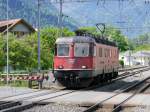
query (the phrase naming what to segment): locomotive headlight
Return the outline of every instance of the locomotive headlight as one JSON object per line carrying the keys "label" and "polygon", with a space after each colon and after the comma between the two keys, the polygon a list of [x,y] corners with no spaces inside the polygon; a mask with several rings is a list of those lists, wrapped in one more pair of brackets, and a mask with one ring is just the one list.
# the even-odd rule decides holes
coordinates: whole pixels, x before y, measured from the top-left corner
{"label": "locomotive headlight", "polygon": [[82,66],[82,69],[86,69],[88,67],[86,66]]}
{"label": "locomotive headlight", "polygon": [[63,66],[61,65],[58,66],[59,69],[63,69]]}

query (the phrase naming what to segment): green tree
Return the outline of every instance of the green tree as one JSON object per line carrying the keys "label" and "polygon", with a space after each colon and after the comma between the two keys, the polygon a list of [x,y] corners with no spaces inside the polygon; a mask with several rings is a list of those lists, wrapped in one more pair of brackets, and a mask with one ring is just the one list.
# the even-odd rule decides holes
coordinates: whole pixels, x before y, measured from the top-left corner
{"label": "green tree", "polygon": [[2,71],[2,70],[5,65],[5,52],[4,54],[5,45],[4,36],[3,38],[0,34],[0,71]]}
{"label": "green tree", "polygon": [[150,43],[150,34],[146,33],[142,35],[140,35],[137,39],[137,43],[141,44],[143,44],[141,45],[146,44]]}
{"label": "green tree", "polygon": [[17,39],[16,37],[12,39],[8,42],[10,42],[9,47],[9,52],[10,50],[9,54],[10,64],[15,70],[19,69],[23,69],[27,70],[28,68],[28,66],[27,66],[30,62],[31,51],[31,47],[26,44],[28,43],[23,42],[25,41],[21,39]]}
{"label": "green tree", "polygon": [[133,46],[135,51],[144,50],[150,50],[150,34],[148,33],[144,33],[146,34],[139,35],[138,37],[131,39],[130,38],[130,42],[132,43],[132,47]]}
{"label": "green tree", "polygon": [[[44,48],[48,48],[48,49],[53,51],[54,50],[54,46],[55,42],[58,37],[59,33],[59,29],[55,27],[48,27],[41,30],[41,41],[42,45]],[[75,33],[70,31],[68,30],[70,29],[64,28],[62,34],[64,37],[72,36],[76,34]]]}
{"label": "green tree", "polygon": [[97,34],[101,35],[100,34],[97,30],[96,27],[82,27],[78,29],[74,32],[78,35],[85,35],[83,34],[87,35],[86,34],[99,35]]}

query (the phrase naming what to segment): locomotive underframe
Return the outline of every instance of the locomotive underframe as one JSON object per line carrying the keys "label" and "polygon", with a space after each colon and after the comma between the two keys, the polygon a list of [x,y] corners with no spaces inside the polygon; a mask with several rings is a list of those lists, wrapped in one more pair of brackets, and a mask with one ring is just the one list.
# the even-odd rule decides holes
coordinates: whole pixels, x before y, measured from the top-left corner
{"label": "locomotive underframe", "polygon": [[54,75],[56,79],[62,86],[69,87],[74,87],[72,88],[77,87],[86,87],[90,85],[93,80],[92,76],[93,72],[92,70],[71,70],[63,71],[57,70],[59,71],[54,71]]}
{"label": "locomotive underframe", "polygon": [[90,70],[73,70],[65,71],[55,70],[54,73],[55,79],[56,77],[57,82],[63,86],[70,88],[88,87],[90,85],[94,83],[98,83],[106,81],[111,80],[117,77],[118,73],[117,72],[109,73],[97,74],[94,78],[93,76],[95,72],[96,71]]}

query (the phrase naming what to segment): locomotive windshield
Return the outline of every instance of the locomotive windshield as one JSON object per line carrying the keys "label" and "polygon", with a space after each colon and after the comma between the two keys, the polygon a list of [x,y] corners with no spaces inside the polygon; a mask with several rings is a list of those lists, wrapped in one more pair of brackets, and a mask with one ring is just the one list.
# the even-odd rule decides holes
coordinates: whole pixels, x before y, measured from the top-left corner
{"label": "locomotive windshield", "polygon": [[69,45],[67,44],[57,44],[57,56],[69,56]]}
{"label": "locomotive windshield", "polygon": [[74,53],[75,57],[84,57],[89,56],[89,44],[87,43],[76,43],[74,47]]}

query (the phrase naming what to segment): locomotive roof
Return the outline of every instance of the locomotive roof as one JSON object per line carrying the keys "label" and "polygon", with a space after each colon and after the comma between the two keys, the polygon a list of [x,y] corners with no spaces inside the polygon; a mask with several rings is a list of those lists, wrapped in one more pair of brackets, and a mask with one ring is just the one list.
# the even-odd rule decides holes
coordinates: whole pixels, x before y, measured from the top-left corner
{"label": "locomotive roof", "polygon": [[71,43],[75,42],[76,43],[95,43],[95,40],[94,39],[90,37],[80,36],[76,36],[72,37],[61,37],[56,40],[56,43]]}
{"label": "locomotive roof", "polygon": [[99,43],[111,46],[115,46],[116,48],[116,44],[115,43],[105,39],[101,38],[97,38],[86,36],[74,36],[72,37],[61,37],[56,40],[56,43],[74,43],[72,42],[77,43]]}

